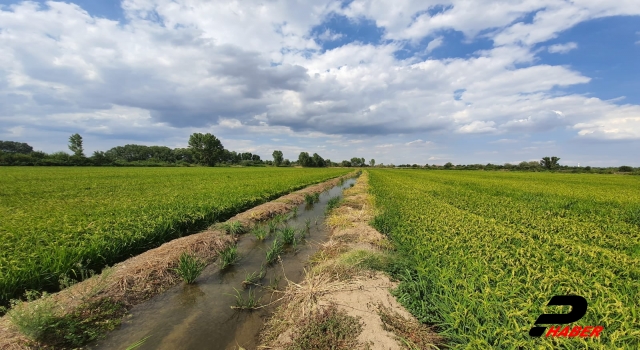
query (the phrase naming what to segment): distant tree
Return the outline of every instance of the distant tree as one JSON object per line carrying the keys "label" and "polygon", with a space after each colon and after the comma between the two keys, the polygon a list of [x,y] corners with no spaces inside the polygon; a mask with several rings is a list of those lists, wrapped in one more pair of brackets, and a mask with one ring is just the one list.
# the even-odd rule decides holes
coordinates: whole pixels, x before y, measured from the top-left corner
{"label": "distant tree", "polygon": [[261,157],[259,155],[255,154],[253,154],[251,158],[252,161],[255,162],[261,162]]}
{"label": "distant tree", "polygon": [[319,167],[325,167],[326,164],[324,159],[316,153],[314,153],[312,157],[312,166]]}
{"label": "distant tree", "polygon": [[194,159],[193,154],[191,150],[187,148],[177,148],[173,150],[173,151],[176,161],[180,162],[193,163]]}
{"label": "distant tree", "polygon": [[352,163],[351,162],[347,160],[343,160],[341,163],[341,166],[344,167],[351,167],[352,165]]}
{"label": "distant tree", "polygon": [[550,170],[553,169],[557,168],[560,166],[558,162],[559,162],[560,158],[554,156],[552,157],[543,157],[540,162],[540,165],[545,168]]}
{"label": "distant tree", "polygon": [[298,159],[298,163],[300,166],[307,167],[312,166],[312,159],[307,152],[301,152],[299,155]]}
{"label": "distant tree", "polygon": [[445,169],[451,169],[453,166],[454,165],[450,162],[447,162],[444,166]]}
{"label": "distant tree", "polygon": [[272,154],[274,161],[275,166],[280,166],[283,162],[283,155],[282,151],[278,150],[274,150]]}
{"label": "distant tree", "polygon": [[329,159],[325,159],[325,165],[328,167],[332,167],[333,165],[331,160]]}
{"label": "distant tree", "polygon": [[100,166],[105,165],[110,165],[113,163],[113,159],[108,156],[105,152],[101,151],[94,151],[93,155],[90,158],[92,164]]}
{"label": "distant tree", "polygon": [[199,133],[195,133],[190,136],[188,144],[189,148],[192,152],[197,163],[202,165],[213,166],[218,162],[220,162],[224,153],[224,148],[220,140],[210,133],[205,134]]}
{"label": "distant tree", "polygon": [[375,163],[375,159],[371,159],[369,162],[369,165],[372,167],[374,167],[376,162]]}
{"label": "distant tree", "polygon": [[351,158],[351,166],[356,167],[364,166],[365,164],[365,159],[363,158],[362,158],[355,157]]}
{"label": "distant tree", "polygon": [[286,166],[291,166],[291,161],[289,159],[285,159],[283,162],[283,165]]}
{"label": "distant tree", "polygon": [[0,141],[0,151],[8,153],[28,154],[33,152],[33,147],[29,145],[26,143],[17,142],[13,141]]}
{"label": "distant tree", "polygon": [[69,139],[69,143],[68,148],[73,152],[76,157],[84,157],[83,145],[83,141],[81,136],[78,133],[72,134]]}
{"label": "distant tree", "polygon": [[620,166],[618,170],[620,172],[633,172],[633,168],[630,166]]}

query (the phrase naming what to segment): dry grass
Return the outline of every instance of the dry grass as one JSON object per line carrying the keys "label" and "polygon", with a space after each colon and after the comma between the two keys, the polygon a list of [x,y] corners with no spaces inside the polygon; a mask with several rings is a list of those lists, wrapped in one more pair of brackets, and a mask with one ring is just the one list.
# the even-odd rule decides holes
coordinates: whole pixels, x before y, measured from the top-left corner
{"label": "dry grass", "polygon": [[[396,335],[405,348],[412,350],[417,349],[437,349],[442,348],[443,339],[437,335],[433,329],[425,325],[415,321],[409,321],[404,317],[390,308],[383,305],[378,305],[378,313],[384,325],[385,330],[390,331]],[[440,347],[436,345],[440,343]]]}
{"label": "dry grass", "polygon": [[[310,345],[314,339],[301,338],[300,325],[306,324],[308,319],[315,319],[327,313],[326,308],[336,306],[339,310],[354,318],[363,320],[363,327],[356,341],[348,345],[352,348],[383,349],[420,348],[431,348],[438,340],[431,330],[423,326],[402,307],[388,291],[396,285],[382,274],[373,269],[386,263],[389,258],[387,251],[393,248],[390,242],[380,233],[367,224],[375,216],[374,203],[368,193],[368,176],[365,172],[354,187],[343,191],[344,197],[340,206],[332,211],[325,222],[332,230],[330,238],[310,259],[311,267],[302,283],[288,282],[288,286],[277,299],[280,305],[265,326],[261,335],[262,348],[288,349],[296,339],[302,339]],[[424,336],[424,342],[417,341],[416,336]],[[317,334],[318,339],[323,339],[324,334]]]}

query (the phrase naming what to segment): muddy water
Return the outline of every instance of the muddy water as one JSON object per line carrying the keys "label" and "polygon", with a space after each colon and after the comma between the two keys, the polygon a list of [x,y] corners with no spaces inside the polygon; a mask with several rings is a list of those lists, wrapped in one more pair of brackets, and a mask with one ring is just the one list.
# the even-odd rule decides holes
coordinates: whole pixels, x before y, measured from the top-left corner
{"label": "muddy water", "polygon": [[[242,283],[247,273],[258,271],[265,262],[265,255],[274,237],[261,242],[250,234],[244,234],[238,242],[238,250],[241,260],[234,266],[221,272],[217,263],[208,266],[193,285],[179,285],[132,309],[130,317],[125,320],[120,328],[110,333],[107,338],[89,347],[93,349],[125,349],[142,339],[147,339],[137,349],[236,349],[241,346],[247,349],[256,349],[259,332],[274,306],[252,311],[243,311],[230,308],[236,304],[237,289],[247,299],[250,289],[243,290]],[[343,189],[355,184],[355,179],[349,179],[343,184],[321,194],[319,202],[310,207],[303,205],[299,206],[297,217],[286,221],[289,226],[302,230],[308,218],[311,222],[311,230],[305,241],[293,249],[289,247],[282,256],[282,263],[267,268],[267,272],[261,283],[266,286],[277,284],[280,289],[286,285],[283,275],[288,279],[298,283],[303,277],[305,264],[310,256],[317,251],[319,244],[327,240],[328,230],[324,224],[324,212],[329,198],[341,195]],[[261,288],[251,289],[262,304],[267,304],[278,296]]]}

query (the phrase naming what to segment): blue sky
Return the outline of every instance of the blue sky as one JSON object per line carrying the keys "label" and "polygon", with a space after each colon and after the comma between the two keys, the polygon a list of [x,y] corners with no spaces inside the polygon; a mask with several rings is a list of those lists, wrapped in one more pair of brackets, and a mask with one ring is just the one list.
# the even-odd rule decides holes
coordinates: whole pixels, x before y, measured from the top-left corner
{"label": "blue sky", "polygon": [[71,3],[0,1],[0,44],[5,50],[0,56],[0,139],[27,142],[46,153],[65,149],[68,135],[79,131],[89,152],[127,143],[184,147],[191,132],[211,132],[220,137],[228,149],[255,152],[268,159],[273,149],[280,149],[293,160],[300,151],[316,152],[335,161],[356,157],[375,158],[378,163],[498,163],[528,161],[556,154],[564,164],[602,166],[626,164],[640,166],[640,93],[640,7],[632,1],[586,1],[571,3],[560,0],[474,1],[406,1],[395,3],[374,0],[322,1],[304,4],[289,0],[235,2],[184,0],[75,1]]}

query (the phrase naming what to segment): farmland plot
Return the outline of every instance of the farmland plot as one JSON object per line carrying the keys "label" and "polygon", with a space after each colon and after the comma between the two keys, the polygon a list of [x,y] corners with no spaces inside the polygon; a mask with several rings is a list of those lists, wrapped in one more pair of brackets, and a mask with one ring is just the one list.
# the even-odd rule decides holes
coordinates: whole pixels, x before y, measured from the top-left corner
{"label": "farmland plot", "polygon": [[[379,229],[389,233],[403,254],[410,257],[416,271],[407,271],[405,280],[396,292],[401,301],[424,322],[436,324],[454,348],[605,348],[640,349],[640,199],[640,178],[629,176],[611,176],[576,174],[423,171],[395,171],[373,170],[370,179],[377,205],[385,212],[373,221]],[[531,338],[527,333],[541,313],[567,313],[568,309],[544,307],[553,295],[580,295],[590,302],[585,317],[576,324],[604,326],[604,330],[599,338]]]}
{"label": "farmland plot", "polygon": [[0,304],[6,304],[9,298],[20,296],[27,289],[57,289],[62,273],[79,280],[85,269],[99,270],[103,266],[123,260],[190,232],[204,228],[214,222],[291,191],[347,173],[349,169],[242,168],[61,168],[13,167],[0,169]]}

